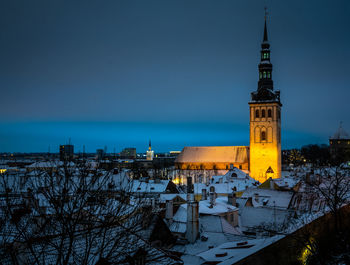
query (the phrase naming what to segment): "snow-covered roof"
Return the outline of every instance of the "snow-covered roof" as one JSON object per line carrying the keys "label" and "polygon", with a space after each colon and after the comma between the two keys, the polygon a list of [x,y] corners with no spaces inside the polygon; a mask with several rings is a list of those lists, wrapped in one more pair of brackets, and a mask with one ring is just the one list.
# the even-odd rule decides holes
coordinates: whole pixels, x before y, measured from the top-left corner
{"label": "snow-covered roof", "polygon": [[170,181],[171,180],[160,180],[157,182],[156,182],[153,180],[149,180],[148,182],[144,181],[134,180],[133,182],[133,186],[132,188],[133,192],[138,192],[157,193],[164,193]]}
{"label": "snow-covered roof", "polygon": [[212,163],[248,163],[248,146],[213,146],[205,147],[201,147],[185,147],[175,160],[175,163],[203,163],[207,162]]}
{"label": "snow-covered roof", "polygon": [[[39,161],[34,163],[25,167],[29,168],[53,168],[61,166],[62,166],[65,164],[61,161]],[[67,165],[72,167],[73,166],[75,165],[74,162],[69,162]]]}
{"label": "snow-covered roof", "polygon": [[238,242],[237,241],[233,242],[229,242],[222,244],[217,247],[208,250],[197,255],[202,258],[208,262],[216,262],[221,265],[233,264],[244,258],[273,243],[279,240],[285,236],[278,235],[273,237],[261,239],[250,240]]}
{"label": "snow-covered roof", "polygon": [[298,179],[291,177],[283,177],[281,178],[273,179],[273,182],[280,187],[286,187],[290,189],[294,187],[299,181],[300,183],[300,179]]}
{"label": "snow-covered roof", "polygon": [[258,207],[263,206],[267,207],[288,208],[289,205],[291,201],[293,194],[293,192],[287,191],[280,191],[268,189],[266,189],[250,188],[243,192],[242,196],[240,197],[245,198],[252,198],[252,200],[254,207]]}
{"label": "snow-covered roof", "polygon": [[163,202],[164,202],[172,200],[177,197],[179,197],[184,200],[188,199],[187,198],[187,194],[183,194],[174,193],[170,194],[160,194],[160,200],[158,201]]}
{"label": "snow-covered roof", "polygon": [[[205,222],[208,218],[202,216],[216,216],[224,213],[237,211],[239,209],[235,206],[227,204],[227,197],[218,197],[214,206],[210,208],[210,200],[203,201],[199,201],[199,207],[200,223]],[[181,204],[173,218],[173,222],[170,226],[170,229],[172,232],[183,233],[186,231],[187,214],[187,204]],[[230,229],[224,221],[220,223],[220,229],[222,232],[223,228],[221,227],[225,227],[225,232],[229,233],[229,230],[233,233],[238,233],[237,231],[233,232],[232,227],[231,231]],[[208,223],[208,227],[215,230],[213,225],[213,221]],[[207,230],[213,232],[215,231],[209,230]],[[216,219],[219,220],[221,219]]]}
{"label": "snow-covered roof", "polygon": [[[210,206],[210,202],[209,200],[201,201],[199,203],[199,214],[216,215],[217,215],[229,212],[237,211],[239,209],[238,208],[232,205],[229,205],[227,202],[227,197],[219,197],[216,200],[215,205],[213,205],[212,209]],[[187,207],[187,204],[183,204],[186,206],[183,207]]]}
{"label": "snow-covered roof", "polygon": [[277,209],[262,207],[257,208],[253,207],[244,207],[240,212],[240,223],[243,230],[250,228],[255,228],[262,225],[272,225],[280,226],[286,223],[292,212],[285,209]]}

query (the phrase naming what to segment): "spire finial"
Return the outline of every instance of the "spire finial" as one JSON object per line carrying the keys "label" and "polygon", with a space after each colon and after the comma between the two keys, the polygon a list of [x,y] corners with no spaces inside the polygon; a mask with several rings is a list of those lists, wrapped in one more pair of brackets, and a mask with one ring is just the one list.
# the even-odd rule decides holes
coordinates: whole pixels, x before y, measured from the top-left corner
{"label": "spire finial", "polygon": [[268,12],[267,9],[266,5],[264,8],[265,12],[264,19],[265,17],[264,31],[264,35],[263,42],[267,42],[268,40],[267,32],[267,28],[266,24]]}

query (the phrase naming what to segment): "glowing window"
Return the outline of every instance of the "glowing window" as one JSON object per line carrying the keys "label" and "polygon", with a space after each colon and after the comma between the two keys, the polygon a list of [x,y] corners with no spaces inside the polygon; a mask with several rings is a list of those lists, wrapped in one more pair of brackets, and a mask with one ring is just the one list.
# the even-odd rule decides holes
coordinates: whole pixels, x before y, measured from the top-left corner
{"label": "glowing window", "polygon": [[263,108],[262,112],[262,116],[261,114],[262,118],[265,118],[265,110]]}
{"label": "glowing window", "polygon": [[271,78],[271,73],[269,72],[267,72],[267,77],[270,78]]}
{"label": "glowing window", "polygon": [[263,131],[261,133],[261,139],[262,141],[266,141],[266,133],[267,132]]}
{"label": "glowing window", "polygon": [[263,74],[263,78],[266,78],[266,72],[264,70]]}

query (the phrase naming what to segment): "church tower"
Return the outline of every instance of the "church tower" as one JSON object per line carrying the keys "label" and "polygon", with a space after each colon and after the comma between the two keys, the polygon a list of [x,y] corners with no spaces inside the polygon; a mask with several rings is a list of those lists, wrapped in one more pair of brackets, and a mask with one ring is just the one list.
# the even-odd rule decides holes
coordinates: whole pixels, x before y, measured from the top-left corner
{"label": "church tower", "polygon": [[261,182],[263,182],[270,177],[275,178],[279,178],[281,175],[281,109],[282,105],[280,101],[280,91],[274,91],[272,77],[272,65],[270,61],[270,46],[268,39],[266,20],[266,14],[265,19],[263,41],[261,45],[261,59],[258,67],[259,71],[259,78],[257,90],[251,93],[251,101],[249,102],[250,110],[250,173],[253,178]]}

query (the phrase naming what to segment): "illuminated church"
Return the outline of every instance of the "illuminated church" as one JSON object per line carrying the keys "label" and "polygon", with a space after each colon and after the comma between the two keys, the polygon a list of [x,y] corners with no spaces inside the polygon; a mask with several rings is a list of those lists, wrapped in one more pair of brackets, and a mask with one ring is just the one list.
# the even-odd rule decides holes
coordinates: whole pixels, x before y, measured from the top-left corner
{"label": "illuminated church", "polygon": [[251,93],[251,101],[249,102],[250,114],[250,146],[222,146],[200,147],[185,147],[175,161],[176,168],[182,170],[228,170],[233,166],[250,172],[250,176],[259,181],[263,182],[270,177],[278,179],[281,175],[281,112],[280,91],[273,90],[272,69],[272,65],[270,59],[270,45],[268,41],[266,18],[265,19],[263,41],[261,45],[261,58],[258,66],[259,72],[259,78],[257,90]]}

